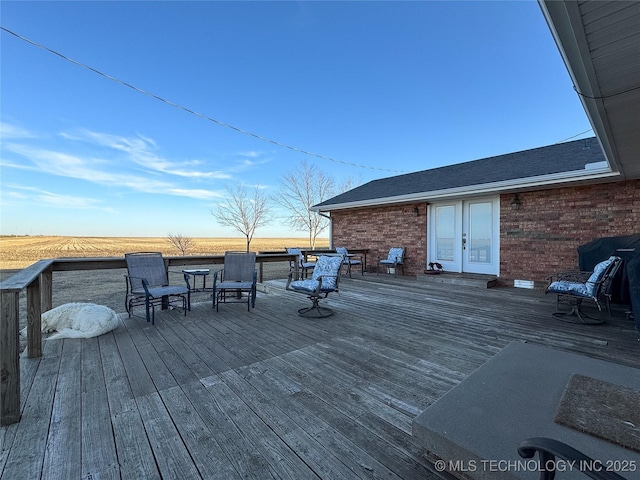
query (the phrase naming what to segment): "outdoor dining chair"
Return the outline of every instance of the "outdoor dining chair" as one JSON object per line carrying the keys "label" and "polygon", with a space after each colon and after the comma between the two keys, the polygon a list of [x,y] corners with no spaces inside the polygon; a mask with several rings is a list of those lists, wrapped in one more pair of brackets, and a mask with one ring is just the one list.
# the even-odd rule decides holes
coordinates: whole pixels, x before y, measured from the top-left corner
{"label": "outdoor dining chair", "polygon": [[312,305],[298,310],[298,314],[304,317],[315,318],[322,318],[335,314],[331,308],[319,306],[319,300],[326,297],[333,292],[338,292],[340,276],[340,270],[342,266],[343,256],[320,256],[317,261],[314,268],[310,279],[293,280],[293,271],[289,273],[286,289],[295,292],[305,294],[311,300]]}
{"label": "outdoor dining chair", "polygon": [[382,258],[378,260],[377,271],[379,275],[380,265],[382,265],[388,270],[393,269],[394,276],[397,276],[397,271],[398,267],[402,268],[402,273],[404,276],[404,259],[405,249],[402,247],[391,247],[386,258]]}
{"label": "outdoor dining chair", "polygon": [[[304,256],[300,248],[295,247],[291,248],[286,248],[287,253],[293,255],[298,255],[298,267],[300,271],[301,278],[307,277],[308,273],[313,270],[315,266],[315,262],[306,261]],[[294,271],[296,265],[292,262],[290,262],[290,271]]]}
{"label": "outdoor dining chair", "polygon": [[235,302],[233,303],[241,302],[246,298],[248,311],[255,306],[257,287],[256,252],[233,252],[229,251],[225,253],[224,268],[214,273],[213,284],[213,307],[219,312],[219,303]]}
{"label": "outdoor dining chair", "polygon": [[353,266],[360,266],[361,274],[364,275],[364,271],[363,258],[362,256],[355,258],[353,254],[349,254],[348,249],[344,247],[337,247],[335,252],[344,256],[343,265],[347,266],[347,271],[350,278],[351,278],[351,270]]}
{"label": "outdoor dining chair", "polygon": [[[183,309],[185,317],[190,306],[190,292],[187,284],[183,285],[169,285],[168,271],[162,256],[161,252],[141,252],[124,254],[127,267],[127,288],[125,300],[125,306],[130,318],[133,314],[133,307],[140,305],[145,305],[147,322],[155,323],[155,305],[161,305],[163,309],[173,305]],[[180,271],[180,277],[184,277]]]}

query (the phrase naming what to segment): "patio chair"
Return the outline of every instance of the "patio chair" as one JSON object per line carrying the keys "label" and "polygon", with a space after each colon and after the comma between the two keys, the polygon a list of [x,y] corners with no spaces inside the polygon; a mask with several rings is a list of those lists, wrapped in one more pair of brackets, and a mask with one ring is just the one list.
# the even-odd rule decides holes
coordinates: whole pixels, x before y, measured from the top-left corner
{"label": "patio chair", "polygon": [[[594,324],[602,324],[604,320],[591,317],[584,313],[582,309],[583,300],[589,300],[594,302],[601,312],[601,302],[606,302],[609,317],[611,317],[610,303],[612,295],[612,282],[621,264],[621,258],[617,256],[611,256],[610,258],[597,264],[592,272],[571,271],[555,274],[548,277],[549,283],[545,291],[546,294],[556,294],[556,307],[557,311],[552,314],[556,318],[575,323]],[[567,300],[571,307],[571,311],[560,311],[560,304],[561,300]]]}
{"label": "patio chair", "polygon": [[[307,274],[314,269],[316,263],[314,262],[305,261],[304,255],[302,254],[301,249],[296,247],[286,248],[287,254],[298,255],[298,266],[300,273],[300,278],[305,278],[309,275]],[[290,272],[294,271],[295,265],[293,262],[290,262]]]}
{"label": "patio chair", "polygon": [[326,297],[333,292],[338,292],[340,276],[340,270],[343,260],[343,256],[320,256],[317,261],[310,279],[292,280],[293,272],[289,272],[289,277],[285,289],[304,294],[311,300],[312,306],[298,309],[298,314],[305,317],[314,318],[321,318],[333,315],[334,311],[327,307],[319,307],[319,300]]}
{"label": "patio chair", "polygon": [[[178,306],[184,310],[184,316],[190,307],[190,292],[187,284],[183,285],[169,285],[168,272],[161,252],[141,252],[124,254],[127,267],[127,288],[125,300],[125,306],[130,318],[133,314],[133,307],[140,305],[145,305],[147,322],[155,323],[155,305],[161,305],[163,309],[172,306]],[[184,278],[182,272],[171,272],[178,273]]]}
{"label": "patio chair", "polygon": [[402,247],[391,247],[387,257],[378,260],[377,271],[379,275],[380,265],[382,265],[389,269],[393,268],[394,276],[397,276],[398,267],[402,268],[402,273],[404,276],[404,259],[405,249]]}
{"label": "patio chair", "polygon": [[359,265],[362,275],[364,275],[363,256],[356,258],[348,252],[347,248],[343,247],[336,247],[336,253],[344,255],[343,265],[347,265],[347,271],[350,278],[352,278],[351,273],[351,269],[353,265],[357,266]]}
{"label": "patio chair", "polygon": [[224,268],[214,273],[213,284],[213,306],[218,312],[220,302],[227,303],[227,299],[234,299],[233,303],[241,302],[246,293],[247,307],[248,311],[255,306],[255,302],[257,290],[256,286],[257,282],[256,257],[256,252],[225,252]]}

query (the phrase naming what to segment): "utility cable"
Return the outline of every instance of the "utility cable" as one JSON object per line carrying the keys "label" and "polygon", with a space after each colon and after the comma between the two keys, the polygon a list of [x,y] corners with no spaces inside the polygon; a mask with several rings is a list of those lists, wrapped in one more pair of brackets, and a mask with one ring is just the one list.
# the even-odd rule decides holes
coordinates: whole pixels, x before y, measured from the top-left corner
{"label": "utility cable", "polygon": [[579,96],[589,99],[594,100],[603,100],[611,98],[620,95],[624,94],[640,89],[640,86],[633,87],[626,90],[607,95],[601,96],[591,96],[583,93],[579,91],[577,87],[574,85],[574,89]]}
{"label": "utility cable", "polygon": [[594,130],[591,128],[572,136],[556,142],[555,144],[557,145],[558,144],[563,143],[574,138],[589,132]]}

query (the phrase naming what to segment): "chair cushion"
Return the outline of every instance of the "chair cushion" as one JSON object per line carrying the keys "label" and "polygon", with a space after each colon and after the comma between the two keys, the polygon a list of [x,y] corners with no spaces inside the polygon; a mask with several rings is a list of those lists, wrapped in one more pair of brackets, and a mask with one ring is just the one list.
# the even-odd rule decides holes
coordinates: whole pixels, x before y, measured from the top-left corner
{"label": "chair cushion", "polygon": [[342,264],[342,257],[338,257],[320,256],[312,273],[312,280],[317,280],[322,276],[322,286],[321,291],[333,291],[336,287],[337,278]]}
{"label": "chair cushion", "polygon": [[592,294],[587,287],[586,284],[574,282],[564,281],[553,281],[547,289],[547,293],[566,294],[570,294],[576,296],[587,297],[591,297]]}
{"label": "chair cushion", "polygon": [[599,263],[594,267],[594,271],[589,278],[586,283],[586,287],[589,292],[589,296],[594,296],[597,285],[602,279],[609,266],[614,262],[614,258],[610,258],[606,260]]}
{"label": "chair cushion", "polygon": [[290,282],[289,288],[310,293],[314,292],[318,286],[318,280],[307,279],[305,280],[298,280]]}
{"label": "chair cushion", "polygon": [[[345,257],[343,262],[344,264],[355,265],[361,264],[362,262],[361,260],[353,259],[351,259],[347,257]],[[336,249],[336,253],[343,255],[348,255],[348,251],[346,247],[337,247]]]}
{"label": "chair cushion", "polygon": [[383,260],[379,263],[402,263],[403,253],[403,248],[399,247],[395,247],[390,249],[388,256],[386,260]]}

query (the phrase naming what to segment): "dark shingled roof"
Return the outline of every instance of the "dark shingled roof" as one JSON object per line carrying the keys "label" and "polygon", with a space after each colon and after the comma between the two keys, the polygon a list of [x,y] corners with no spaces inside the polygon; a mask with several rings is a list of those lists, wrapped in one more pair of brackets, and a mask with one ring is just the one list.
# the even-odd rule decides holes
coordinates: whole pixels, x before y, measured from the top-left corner
{"label": "dark shingled roof", "polygon": [[320,207],[415,194],[485,184],[583,170],[586,164],[607,161],[596,138],[592,137],[584,139],[537,148],[438,168],[374,180],[316,205]]}

